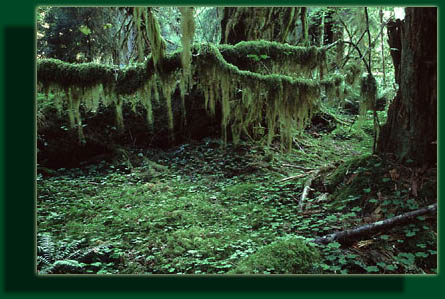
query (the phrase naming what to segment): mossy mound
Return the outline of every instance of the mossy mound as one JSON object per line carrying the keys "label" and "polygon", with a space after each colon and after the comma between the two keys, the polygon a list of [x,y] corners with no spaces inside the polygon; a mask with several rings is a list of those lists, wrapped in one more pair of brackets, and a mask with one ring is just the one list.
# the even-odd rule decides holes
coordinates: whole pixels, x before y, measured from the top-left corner
{"label": "mossy mound", "polygon": [[272,273],[277,274],[307,274],[314,273],[315,269],[315,264],[319,262],[320,258],[320,254],[314,247],[310,247],[304,240],[296,237],[287,237],[274,242],[259,249],[256,253],[241,261],[235,269],[231,270],[228,274],[268,274]]}
{"label": "mossy mound", "polygon": [[[348,160],[340,165],[336,170],[327,177],[327,188],[333,195],[335,205],[340,207],[343,206],[364,206],[367,200],[371,198],[372,193],[374,197],[378,191],[383,191],[383,188],[392,188],[389,186],[382,183],[381,178],[384,177],[387,170],[383,165],[385,164],[380,157],[372,155],[365,155]],[[380,181],[376,181],[378,177]]]}
{"label": "mossy mound", "polygon": [[366,214],[373,212],[378,208],[388,217],[405,212],[411,211],[436,202],[437,196],[437,189],[434,180],[434,173],[429,173],[421,174],[421,170],[409,164],[404,165],[399,163],[390,155],[365,155],[363,156],[354,158],[344,162],[332,173],[326,177],[326,188],[328,192],[332,194],[333,202],[333,206],[340,211],[348,210],[355,207],[360,207],[361,213]]}

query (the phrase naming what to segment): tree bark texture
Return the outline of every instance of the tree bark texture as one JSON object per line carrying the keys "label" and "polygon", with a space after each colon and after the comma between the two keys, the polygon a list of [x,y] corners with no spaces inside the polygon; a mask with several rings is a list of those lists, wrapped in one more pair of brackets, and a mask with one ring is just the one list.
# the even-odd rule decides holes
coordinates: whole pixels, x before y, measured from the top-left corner
{"label": "tree bark texture", "polygon": [[391,52],[396,71],[396,81],[399,85],[399,90],[389,109],[387,122],[382,128],[377,151],[395,153],[400,161],[412,160],[418,165],[430,165],[437,162],[437,148],[436,144],[437,134],[437,8],[406,8],[406,17],[403,22],[397,21],[388,27],[389,41],[391,48],[401,47]]}

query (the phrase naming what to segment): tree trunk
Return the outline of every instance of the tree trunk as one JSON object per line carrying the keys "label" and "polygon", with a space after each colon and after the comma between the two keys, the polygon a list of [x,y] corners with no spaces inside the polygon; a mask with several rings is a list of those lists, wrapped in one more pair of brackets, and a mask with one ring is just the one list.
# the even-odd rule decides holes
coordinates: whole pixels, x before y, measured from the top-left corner
{"label": "tree trunk", "polygon": [[395,153],[400,161],[412,160],[418,165],[429,165],[437,162],[437,148],[436,144],[437,134],[437,8],[406,8],[406,17],[400,27],[393,23],[388,29],[390,47],[395,49],[399,44],[398,53],[391,50],[396,72],[396,81],[399,85],[399,90],[389,109],[387,123],[383,126],[378,143],[378,151]]}
{"label": "tree trunk", "polygon": [[[382,29],[381,31],[381,45],[382,63],[383,82],[383,87],[386,88],[386,80],[385,65],[385,61],[384,42],[384,33]],[[379,10],[379,15],[380,25],[383,26],[383,10],[381,7]]]}
{"label": "tree trunk", "polygon": [[235,44],[241,41],[249,41],[262,39],[272,41],[285,42],[296,27],[296,23],[298,19],[299,12],[299,8],[295,7],[225,7],[220,9],[223,15],[221,22],[221,43],[230,44]]}
{"label": "tree trunk", "polygon": [[[302,7],[301,14],[302,31],[303,35],[302,40],[302,45],[304,46],[308,46],[310,45],[309,38],[308,29],[309,31],[308,15],[308,11],[306,7]],[[322,36],[321,38],[323,38]]]}

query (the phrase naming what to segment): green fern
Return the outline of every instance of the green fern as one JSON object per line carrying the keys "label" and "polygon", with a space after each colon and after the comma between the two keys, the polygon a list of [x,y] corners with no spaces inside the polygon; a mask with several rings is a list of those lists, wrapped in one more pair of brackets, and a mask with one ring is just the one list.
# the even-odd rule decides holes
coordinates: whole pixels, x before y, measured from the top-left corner
{"label": "green fern", "polygon": [[40,274],[76,274],[85,273],[87,269],[86,268],[97,258],[102,259],[101,254],[111,252],[111,246],[106,244],[102,244],[98,246],[91,247],[87,247],[87,239],[76,240],[69,242],[59,241],[55,242],[51,234],[47,233],[38,234],[37,247],[37,269]]}

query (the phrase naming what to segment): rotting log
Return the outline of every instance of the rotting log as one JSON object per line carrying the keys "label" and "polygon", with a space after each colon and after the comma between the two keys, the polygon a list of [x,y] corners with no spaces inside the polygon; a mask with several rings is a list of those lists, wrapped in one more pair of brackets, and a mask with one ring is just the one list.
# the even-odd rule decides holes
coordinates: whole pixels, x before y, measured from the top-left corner
{"label": "rotting log", "polygon": [[413,211],[409,212],[390,218],[343,231],[337,232],[324,236],[315,239],[311,242],[318,244],[327,244],[336,241],[340,243],[349,243],[359,238],[369,236],[377,232],[392,228],[396,226],[401,225],[414,220],[416,217],[428,214],[431,214],[437,211],[437,203],[435,203],[423,208]]}

